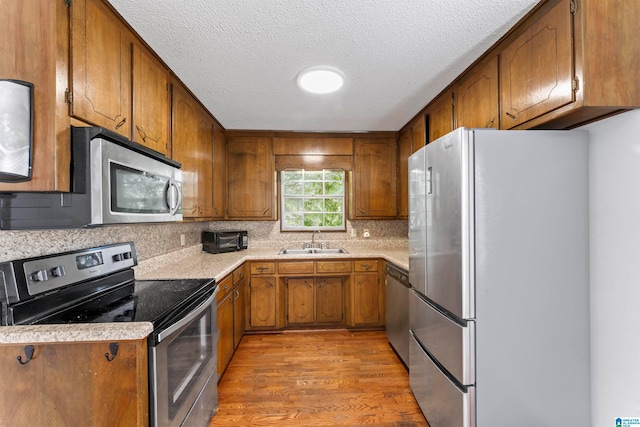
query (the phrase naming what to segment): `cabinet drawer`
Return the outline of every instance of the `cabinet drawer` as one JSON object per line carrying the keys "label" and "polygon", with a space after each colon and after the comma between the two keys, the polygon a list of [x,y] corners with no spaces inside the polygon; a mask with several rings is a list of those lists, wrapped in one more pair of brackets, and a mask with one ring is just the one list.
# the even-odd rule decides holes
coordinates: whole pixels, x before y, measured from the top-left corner
{"label": "cabinet drawer", "polygon": [[377,260],[359,260],[353,262],[354,267],[354,271],[359,272],[374,272],[378,271],[378,264]]}
{"label": "cabinet drawer", "polygon": [[230,274],[223,278],[218,284],[218,285],[220,289],[216,297],[216,301],[219,303],[222,300],[231,292],[233,287],[232,284],[232,275]]}
{"label": "cabinet drawer", "polygon": [[278,274],[305,273],[314,273],[314,261],[302,261],[300,262],[278,262]]}
{"label": "cabinet drawer", "polygon": [[317,273],[322,273],[351,272],[352,270],[351,261],[344,260],[346,261],[319,261],[316,263]]}
{"label": "cabinet drawer", "polygon": [[245,278],[245,272],[244,265],[234,270],[233,275],[233,284],[235,285],[241,281]]}
{"label": "cabinet drawer", "polygon": [[250,271],[252,275],[269,274],[275,274],[275,262],[252,262],[251,264]]}

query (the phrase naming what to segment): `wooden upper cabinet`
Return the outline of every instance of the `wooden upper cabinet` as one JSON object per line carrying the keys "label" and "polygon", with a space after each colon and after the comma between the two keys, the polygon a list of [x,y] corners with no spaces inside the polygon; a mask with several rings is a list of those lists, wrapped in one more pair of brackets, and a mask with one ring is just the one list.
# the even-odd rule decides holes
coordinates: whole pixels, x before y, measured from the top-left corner
{"label": "wooden upper cabinet", "polygon": [[408,159],[412,152],[411,148],[412,142],[412,138],[411,129],[408,128],[400,132],[398,146],[398,218],[408,218]]}
{"label": "wooden upper cabinet", "polygon": [[173,158],[182,164],[183,178],[183,217],[188,218],[208,218],[212,216],[213,195],[212,191],[213,181],[213,121],[196,100],[179,82],[175,81],[171,84],[173,88],[172,106],[173,136]]}
{"label": "wooden upper cabinet", "polygon": [[354,166],[350,200],[351,204],[350,215],[356,219],[397,217],[397,183],[397,169],[396,162],[397,150],[395,137],[386,137],[384,138],[354,138]]}
{"label": "wooden upper cabinet", "polygon": [[68,87],[69,27],[68,20],[68,10],[63,1],[21,0],[0,0],[0,26],[2,34],[0,40],[0,78],[28,81],[34,84],[34,119],[32,161],[32,175],[30,181],[18,182],[0,182],[0,192],[22,191],[70,191],[70,139],[68,106],[65,102],[65,92]]}
{"label": "wooden upper cabinet", "polygon": [[134,36],[102,0],[74,0],[71,4],[71,77],[72,92],[71,115],[88,123],[115,131],[126,137],[131,139],[131,102],[132,92],[131,43]]}
{"label": "wooden upper cabinet", "polygon": [[501,129],[509,129],[570,103],[574,101],[574,91],[572,84],[574,76],[573,67],[571,0],[562,0],[538,19],[527,26],[522,33],[503,49],[500,55],[500,78],[501,94],[500,99],[502,110]]}
{"label": "wooden upper cabinet", "polygon": [[213,196],[212,219],[223,219],[225,215],[226,187],[226,141],[224,133],[220,127],[216,125],[213,132]]}
{"label": "wooden upper cabinet", "polygon": [[137,142],[164,155],[168,155],[170,151],[169,141],[170,129],[169,96],[169,70],[149,51],[144,47],[134,43],[132,47],[133,59],[133,141]]}
{"label": "wooden upper cabinet", "polygon": [[484,62],[478,64],[467,73],[456,85],[454,90],[455,96],[455,110],[456,120],[455,127],[480,128],[499,128],[498,77],[498,56],[493,56]]}
{"label": "wooden upper cabinet", "polygon": [[431,142],[453,130],[453,103],[452,92],[451,90],[447,90],[438,97],[427,110],[429,137],[427,142]]}
{"label": "wooden upper cabinet", "polygon": [[274,198],[274,162],[272,152],[272,141],[270,137],[250,136],[232,136],[228,138],[227,153],[228,175],[227,204],[228,218],[237,219],[260,219],[271,220],[276,218],[276,210]]}
{"label": "wooden upper cabinet", "polygon": [[411,145],[411,149],[412,153],[417,151],[424,146],[425,146],[427,137],[426,132],[426,117],[422,114],[415,123],[411,127],[411,136],[412,140]]}

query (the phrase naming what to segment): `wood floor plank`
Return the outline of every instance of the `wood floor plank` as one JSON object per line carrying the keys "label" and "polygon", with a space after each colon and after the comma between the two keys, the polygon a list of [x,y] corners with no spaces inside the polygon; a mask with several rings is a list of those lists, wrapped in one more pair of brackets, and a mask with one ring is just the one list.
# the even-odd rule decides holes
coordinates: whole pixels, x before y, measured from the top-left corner
{"label": "wood floor plank", "polygon": [[291,332],[280,334],[247,335],[243,339],[219,384],[219,409],[209,426],[311,426],[332,425],[354,426],[373,424],[393,426],[428,426],[410,390],[408,373],[389,345],[384,331],[317,331]]}

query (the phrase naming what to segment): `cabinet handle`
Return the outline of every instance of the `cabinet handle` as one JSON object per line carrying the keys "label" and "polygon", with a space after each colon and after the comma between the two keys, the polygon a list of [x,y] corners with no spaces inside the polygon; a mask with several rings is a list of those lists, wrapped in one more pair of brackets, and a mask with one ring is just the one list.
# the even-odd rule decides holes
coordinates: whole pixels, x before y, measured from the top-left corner
{"label": "cabinet handle", "polygon": [[33,356],[34,352],[34,346],[32,345],[28,345],[24,347],[24,350],[26,358],[23,362],[23,360],[21,355],[17,356],[17,361],[22,365],[29,363]]}
{"label": "cabinet handle", "polygon": [[236,300],[240,298],[240,294],[239,290],[236,289],[235,294],[236,298],[235,298]]}
{"label": "cabinet handle", "polygon": [[268,268],[265,266],[259,266],[261,267],[257,267],[257,270],[262,273],[263,272],[267,270]]}
{"label": "cabinet handle", "polygon": [[370,270],[372,268],[370,264],[362,264],[362,267],[366,270]]}
{"label": "cabinet handle", "polygon": [[505,114],[509,117],[514,120],[517,120],[517,117],[514,115],[508,112],[505,112]]}
{"label": "cabinet handle", "polygon": [[116,130],[123,126],[126,122],[127,119],[126,118],[122,118],[124,119],[118,123],[115,128]]}
{"label": "cabinet handle", "polygon": [[146,140],[147,136],[143,129],[142,129],[137,125],[136,124],[136,129],[144,142],[146,142]]}
{"label": "cabinet handle", "polygon": [[114,360],[117,355],[119,347],[119,345],[117,342],[113,342],[109,344],[109,352],[105,354],[105,358],[110,362]]}
{"label": "cabinet handle", "polygon": [[229,286],[227,285],[226,285],[223,287],[223,291],[227,292],[226,291],[228,290]]}

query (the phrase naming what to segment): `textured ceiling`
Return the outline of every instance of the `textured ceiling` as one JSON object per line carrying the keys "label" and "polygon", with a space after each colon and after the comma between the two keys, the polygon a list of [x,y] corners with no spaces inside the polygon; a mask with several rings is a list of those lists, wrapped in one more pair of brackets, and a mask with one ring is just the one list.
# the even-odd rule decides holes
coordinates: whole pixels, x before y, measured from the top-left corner
{"label": "textured ceiling", "polygon": [[[534,6],[538,0],[108,0],[227,129],[334,131],[398,130]],[[295,79],[300,70],[312,65],[329,65],[339,68],[346,75],[345,84],[339,93],[320,95],[304,93],[296,86]]]}

